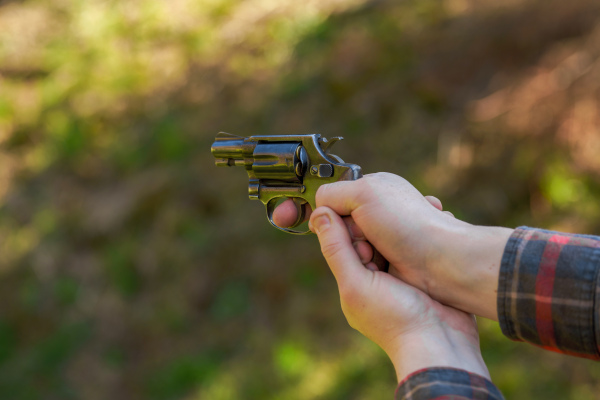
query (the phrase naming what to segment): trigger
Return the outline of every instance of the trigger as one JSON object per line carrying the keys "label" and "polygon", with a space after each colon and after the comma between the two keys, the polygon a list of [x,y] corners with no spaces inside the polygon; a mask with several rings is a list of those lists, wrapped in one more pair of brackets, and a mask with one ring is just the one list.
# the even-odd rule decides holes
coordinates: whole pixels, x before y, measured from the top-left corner
{"label": "trigger", "polygon": [[292,198],[294,204],[296,208],[297,214],[297,218],[294,223],[289,228],[293,228],[299,225],[303,222],[306,215],[306,210],[304,206],[307,202],[306,200],[299,198]]}
{"label": "trigger", "polygon": [[[306,235],[312,233],[310,230],[303,231],[299,231],[287,228],[283,228],[275,224],[273,220],[273,213],[277,205],[278,198],[273,198],[267,202],[266,206],[267,218],[270,224],[274,227],[284,232],[292,234],[301,235]],[[299,225],[305,217],[303,204],[307,202],[302,199],[292,198],[298,212],[299,217],[296,221],[294,226]]]}

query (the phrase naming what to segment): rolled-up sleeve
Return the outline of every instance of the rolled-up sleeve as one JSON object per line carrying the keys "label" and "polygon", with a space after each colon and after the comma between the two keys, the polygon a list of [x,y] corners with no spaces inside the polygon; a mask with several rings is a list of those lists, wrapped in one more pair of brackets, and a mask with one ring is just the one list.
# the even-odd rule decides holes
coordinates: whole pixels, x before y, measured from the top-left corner
{"label": "rolled-up sleeve", "polygon": [[[502,258],[499,277],[497,302],[499,321],[503,333],[510,339],[527,342],[546,349],[575,356],[600,360],[600,236],[570,234],[519,226],[513,233],[507,243]],[[446,399],[503,399],[501,393],[487,378],[458,369],[440,367],[426,369],[413,373],[401,382],[396,392],[396,400]]]}
{"label": "rolled-up sleeve", "polygon": [[437,367],[420,370],[413,373],[404,379],[400,384],[396,392],[395,400],[453,399],[458,400],[467,399],[479,399],[500,400],[504,399],[501,393],[490,380],[482,376],[464,370],[444,367]]}
{"label": "rolled-up sleeve", "polygon": [[498,315],[502,332],[511,339],[525,341],[549,350],[585,358],[600,359],[600,352],[598,346],[600,342],[600,273],[600,237],[585,235],[569,234],[525,227],[521,227],[516,229],[508,241],[503,256],[500,270],[498,290]]}

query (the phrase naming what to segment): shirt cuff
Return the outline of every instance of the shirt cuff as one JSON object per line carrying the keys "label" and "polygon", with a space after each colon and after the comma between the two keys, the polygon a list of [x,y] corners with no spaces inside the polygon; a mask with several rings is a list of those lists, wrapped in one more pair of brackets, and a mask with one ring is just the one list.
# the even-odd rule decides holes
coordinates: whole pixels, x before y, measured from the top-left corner
{"label": "shirt cuff", "polygon": [[495,385],[488,379],[482,376],[464,370],[446,367],[436,367],[419,370],[407,376],[399,385],[395,397],[396,400],[420,400],[442,398],[450,398],[458,400],[465,399],[481,399],[500,400],[504,399],[501,393]]}
{"label": "shirt cuff", "polygon": [[600,353],[597,345],[600,341],[598,323],[600,297],[598,293],[600,274],[600,237],[585,235],[568,234],[526,227],[519,227],[513,232],[506,245],[502,260],[499,278],[497,303],[499,320],[502,331],[509,339],[525,341],[546,349],[585,358],[600,359]]}

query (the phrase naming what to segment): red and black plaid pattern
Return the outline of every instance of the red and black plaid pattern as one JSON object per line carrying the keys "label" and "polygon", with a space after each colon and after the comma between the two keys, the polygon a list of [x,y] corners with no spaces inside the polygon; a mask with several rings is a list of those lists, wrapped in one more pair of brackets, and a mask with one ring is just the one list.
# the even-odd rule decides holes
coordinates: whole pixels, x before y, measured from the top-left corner
{"label": "red and black plaid pattern", "polygon": [[600,296],[600,281],[600,237],[562,233],[524,227],[520,227],[514,231],[507,244],[503,255],[499,278],[498,295],[498,315],[502,331],[508,337],[514,340],[522,340],[550,350],[585,358],[600,359],[600,352],[598,346],[600,342]]}
{"label": "red and black plaid pattern", "polygon": [[[498,291],[498,316],[503,333],[511,339],[525,341],[549,350],[585,358],[600,359],[600,237],[561,233],[525,227],[520,227],[515,230],[506,245],[500,271]],[[504,399],[492,382],[481,376],[458,369],[438,367],[426,369],[413,373],[401,382],[396,393],[396,400],[441,399]]]}
{"label": "red and black plaid pattern", "polygon": [[395,400],[461,400],[465,399],[484,400],[499,400],[504,399],[501,393],[493,384],[493,383],[484,377],[459,369],[439,367],[420,370],[410,375],[401,382],[396,392]]}

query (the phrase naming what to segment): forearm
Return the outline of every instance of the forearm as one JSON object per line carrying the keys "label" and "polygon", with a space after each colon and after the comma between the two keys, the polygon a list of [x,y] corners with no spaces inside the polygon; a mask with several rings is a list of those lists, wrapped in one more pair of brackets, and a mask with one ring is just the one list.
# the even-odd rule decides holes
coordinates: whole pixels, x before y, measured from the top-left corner
{"label": "forearm", "polygon": [[428,259],[428,267],[429,275],[427,283],[429,294],[439,301],[469,313],[498,321],[497,306],[497,300],[498,278],[504,250],[507,242],[514,229],[471,225],[457,220],[443,224],[433,227],[431,236],[436,250]]}
{"label": "forearm", "polygon": [[436,238],[446,238],[446,244],[439,244],[439,253],[446,256],[433,258],[428,270],[430,278],[429,293],[437,300],[462,310],[499,321],[504,334],[513,340],[523,340],[548,349],[581,357],[600,359],[600,299],[597,294],[600,283],[600,237],[570,234],[523,227],[514,230],[502,228],[486,227],[457,224],[454,229],[440,229]]}
{"label": "forearm", "polygon": [[412,373],[426,368],[439,367],[447,367],[465,370],[485,377],[489,379],[489,373],[480,353],[479,344],[476,333],[468,332],[470,327],[459,327],[453,328],[446,326],[445,328],[433,327],[425,331],[421,331],[405,335],[395,346],[387,351],[395,368],[398,382],[400,382]]}
{"label": "forearm", "polygon": [[503,400],[502,394],[491,381],[487,368],[482,359],[475,327],[466,325],[453,327],[444,324],[405,338],[392,359],[395,367],[399,384],[395,398],[399,400],[426,400],[436,398],[470,399],[483,398],[497,400]]}

